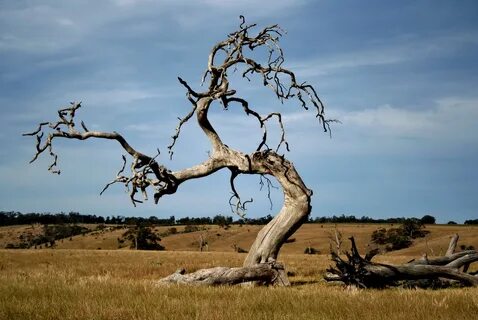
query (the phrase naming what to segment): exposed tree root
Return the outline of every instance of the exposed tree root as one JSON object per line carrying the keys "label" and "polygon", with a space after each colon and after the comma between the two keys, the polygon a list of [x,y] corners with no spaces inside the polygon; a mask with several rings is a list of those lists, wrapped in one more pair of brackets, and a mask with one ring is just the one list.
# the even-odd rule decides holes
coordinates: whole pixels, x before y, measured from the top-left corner
{"label": "exposed tree root", "polygon": [[428,259],[426,255],[417,260],[413,260],[405,264],[399,265],[392,265],[370,262],[375,253],[367,254],[363,259],[358,252],[353,236],[350,238],[352,245],[351,253],[346,252],[347,261],[343,260],[337,253],[332,252],[332,259],[335,263],[336,267],[327,269],[327,273],[324,278],[328,281],[340,281],[348,285],[352,285],[364,288],[381,288],[389,286],[409,286],[432,287],[467,286],[478,286],[478,276],[474,273],[467,273],[468,268],[471,263],[478,261],[478,254],[475,250],[471,250],[454,253],[457,244],[458,236],[457,234],[452,237],[449,247],[445,256],[432,259]]}

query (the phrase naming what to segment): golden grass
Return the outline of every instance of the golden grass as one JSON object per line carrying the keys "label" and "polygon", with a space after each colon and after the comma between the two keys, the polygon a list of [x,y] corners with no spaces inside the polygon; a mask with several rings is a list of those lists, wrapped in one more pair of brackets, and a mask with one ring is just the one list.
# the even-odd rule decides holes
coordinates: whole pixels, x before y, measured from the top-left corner
{"label": "golden grass", "polygon": [[38,235],[42,234],[43,230],[42,225],[38,224],[32,225],[25,225],[3,226],[0,227],[0,248],[4,248],[8,243],[15,243],[19,242],[19,237],[24,233],[30,233],[33,235]]}
{"label": "golden grass", "polygon": [[[207,230],[189,233],[181,233],[164,237],[161,242],[167,250],[176,251],[198,251],[199,239],[201,235],[208,240],[209,251],[220,252],[234,252],[232,245],[235,244],[244,249],[249,249],[262,226],[241,226],[235,225],[226,230],[217,226],[203,226]],[[410,248],[394,252],[393,255],[407,255],[420,256],[425,252],[431,255],[441,255],[446,251],[451,234],[459,233],[460,237],[459,244],[472,245],[478,249],[478,226],[444,225],[430,225],[425,228],[431,232],[427,237],[415,240],[414,245]],[[325,253],[329,252],[330,237],[334,234],[335,224],[304,224],[292,237],[295,241],[284,245],[280,252],[287,254],[302,254],[307,246],[311,246]],[[105,249],[112,250],[118,248],[117,239],[125,230],[116,230],[114,231],[75,236],[72,241],[66,240],[57,242],[57,249]],[[390,228],[391,224],[338,224],[337,228],[343,235],[343,249],[349,249],[349,236],[355,236],[359,251],[364,252],[368,243],[370,243],[370,237],[373,231],[381,227]],[[164,232],[170,227],[157,227],[158,232]],[[185,226],[177,226],[178,231],[182,231]]]}
{"label": "golden grass", "polygon": [[[242,263],[245,255],[233,253],[164,252],[87,250],[0,250],[0,319],[240,319],[467,319],[475,319],[478,312],[478,288],[431,291],[394,289],[378,291],[374,290],[348,291],[338,286],[323,283],[321,277],[329,263],[329,258],[325,255],[284,254],[280,257],[295,274],[291,279],[295,285],[290,288],[258,288],[224,287],[215,288],[163,287],[158,286],[156,280],[172,272],[179,267],[185,267],[189,271],[212,266],[236,266]],[[379,259],[392,263],[401,263],[410,257],[386,256]]]}
{"label": "golden grass", "polygon": [[[262,226],[243,226],[233,225],[228,230],[215,226],[204,226],[205,230],[189,233],[181,233],[164,237],[161,242],[167,250],[176,251],[198,251],[200,235],[207,239],[209,244],[209,251],[220,252],[233,252],[233,243],[244,249],[249,249]],[[448,225],[429,225],[425,228],[431,233],[424,238],[416,239],[413,245],[409,248],[389,253],[391,255],[406,255],[419,256],[425,252],[431,255],[441,255],[446,251],[451,234],[458,233],[460,237],[459,244],[472,245],[478,249],[478,226]],[[287,254],[302,254],[305,248],[310,245],[324,253],[329,253],[330,236],[334,234],[335,224],[304,224],[292,237],[295,241],[284,245],[280,252]],[[74,236],[71,241],[67,239],[56,241],[56,249],[94,249],[113,250],[118,249],[117,239],[124,233],[124,229],[109,231],[96,231],[90,234]],[[349,249],[348,237],[353,235],[361,252],[365,251],[372,232],[379,228],[391,228],[391,224],[338,224],[337,228],[343,234],[344,244],[344,249]],[[0,227],[0,248],[4,248],[7,243],[18,241],[18,236],[24,232],[40,233],[42,229],[40,225],[32,226],[18,226]],[[163,233],[170,227],[156,227],[156,232]],[[174,226],[179,232],[183,231],[184,226]],[[96,225],[88,225],[90,229],[95,229]]]}

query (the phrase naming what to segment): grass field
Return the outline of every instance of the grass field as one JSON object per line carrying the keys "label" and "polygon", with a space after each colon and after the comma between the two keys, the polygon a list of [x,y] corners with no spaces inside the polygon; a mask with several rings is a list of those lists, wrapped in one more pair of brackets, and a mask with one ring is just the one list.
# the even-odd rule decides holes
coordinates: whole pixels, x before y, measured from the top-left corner
{"label": "grass field", "polygon": [[[293,288],[253,288],[231,287],[207,288],[198,287],[158,286],[156,280],[172,272],[180,265],[191,271],[200,268],[221,265],[233,266],[242,264],[244,255],[235,253],[155,252],[120,250],[113,251],[73,250],[0,250],[0,319],[388,319],[475,319],[478,312],[478,289],[416,290],[392,289],[379,291],[375,290],[354,291],[321,282],[321,277],[329,262],[327,255],[284,255],[282,259],[296,276],[292,277]],[[402,262],[410,257],[380,257],[383,262]]]}
{"label": "grass field", "polygon": [[[245,256],[231,251],[230,244],[235,243],[247,249],[260,227],[234,227],[228,230],[213,227],[207,231],[209,237],[217,234],[215,240],[210,242],[211,252],[198,252],[193,244],[199,233],[180,234],[164,238],[163,243],[169,251],[99,250],[79,250],[72,247],[96,249],[108,243],[113,247],[116,234],[108,232],[76,237],[71,241],[60,242],[56,249],[0,250],[0,319],[360,319],[475,319],[478,312],[478,288],[435,290],[392,289],[382,290],[347,290],[340,286],[326,283],[321,279],[330,262],[329,255],[303,255],[303,248],[308,244],[328,252],[328,234],[335,229],[330,225],[306,225],[293,236],[297,240],[285,246],[280,258],[294,275],[290,278],[293,286],[289,288],[255,288],[233,287],[205,288],[199,287],[159,286],[156,281],[183,266],[189,272],[202,268],[217,266],[240,266]],[[431,234],[407,249],[376,257],[377,261],[389,263],[402,263],[418,256],[425,251],[439,253],[447,246],[450,234],[457,232],[461,235],[460,242],[478,247],[478,228],[459,226],[429,226]],[[378,226],[360,225],[338,225],[344,236],[355,235],[362,249],[371,233]],[[8,232],[13,233],[15,229],[9,226]],[[59,249],[63,245],[71,249]]]}

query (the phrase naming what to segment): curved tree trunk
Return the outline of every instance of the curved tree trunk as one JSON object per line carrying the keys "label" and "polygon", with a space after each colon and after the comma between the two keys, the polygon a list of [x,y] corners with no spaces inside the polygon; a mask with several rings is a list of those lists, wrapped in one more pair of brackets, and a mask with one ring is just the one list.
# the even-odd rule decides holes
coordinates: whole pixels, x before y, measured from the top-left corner
{"label": "curved tree trunk", "polygon": [[284,203],[282,208],[278,214],[264,227],[259,232],[244,262],[244,266],[249,266],[254,264],[266,262],[270,260],[276,260],[280,249],[287,239],[307,220],[311,210],[311,199],[312,191],[306,188],[298,174],[291,163],[287,162],[286,170],[289,169],[286,174],[283,167],[279,167],[279,172],[274,175],[281,185],[284,193]]}

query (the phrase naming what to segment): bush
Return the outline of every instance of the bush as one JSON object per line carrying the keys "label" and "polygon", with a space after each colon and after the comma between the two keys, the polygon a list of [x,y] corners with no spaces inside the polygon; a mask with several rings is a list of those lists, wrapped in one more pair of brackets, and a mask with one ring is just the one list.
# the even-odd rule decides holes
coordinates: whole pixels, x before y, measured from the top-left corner
{"label": "bush", "polygon": [[383,228],[374,231],[371,236],[371,241],[376,244],[384,246],[386,251],[390,251],[397,250],[409,247],[412,244],[412,240],[416,238],[423,237],[430,232],[423,230],[424,226],[421,220],[413,218],[411,219],[405,219],[400,227],[387,229]]}
{"label": "bush", "polygon": [[408,236],[403,234],[400,230],[401,229],[390,229],[387,233],[387,243],[386,250],[389,251],[398,250],[402,249],[407,248],[412,244],[411,238]]}
{"label": "bush", "polygon": [[371,238],[372,242],[377,243],[375,244],[383,245],[387,243],[388,239],[387,235],[387,231],[385,228],[381,228],[372,232]]}
{"label": "bush", "polygon": [[195,225],[186,225],[184,231],[184,233],[187,233],[199,231],[199,227]]}

